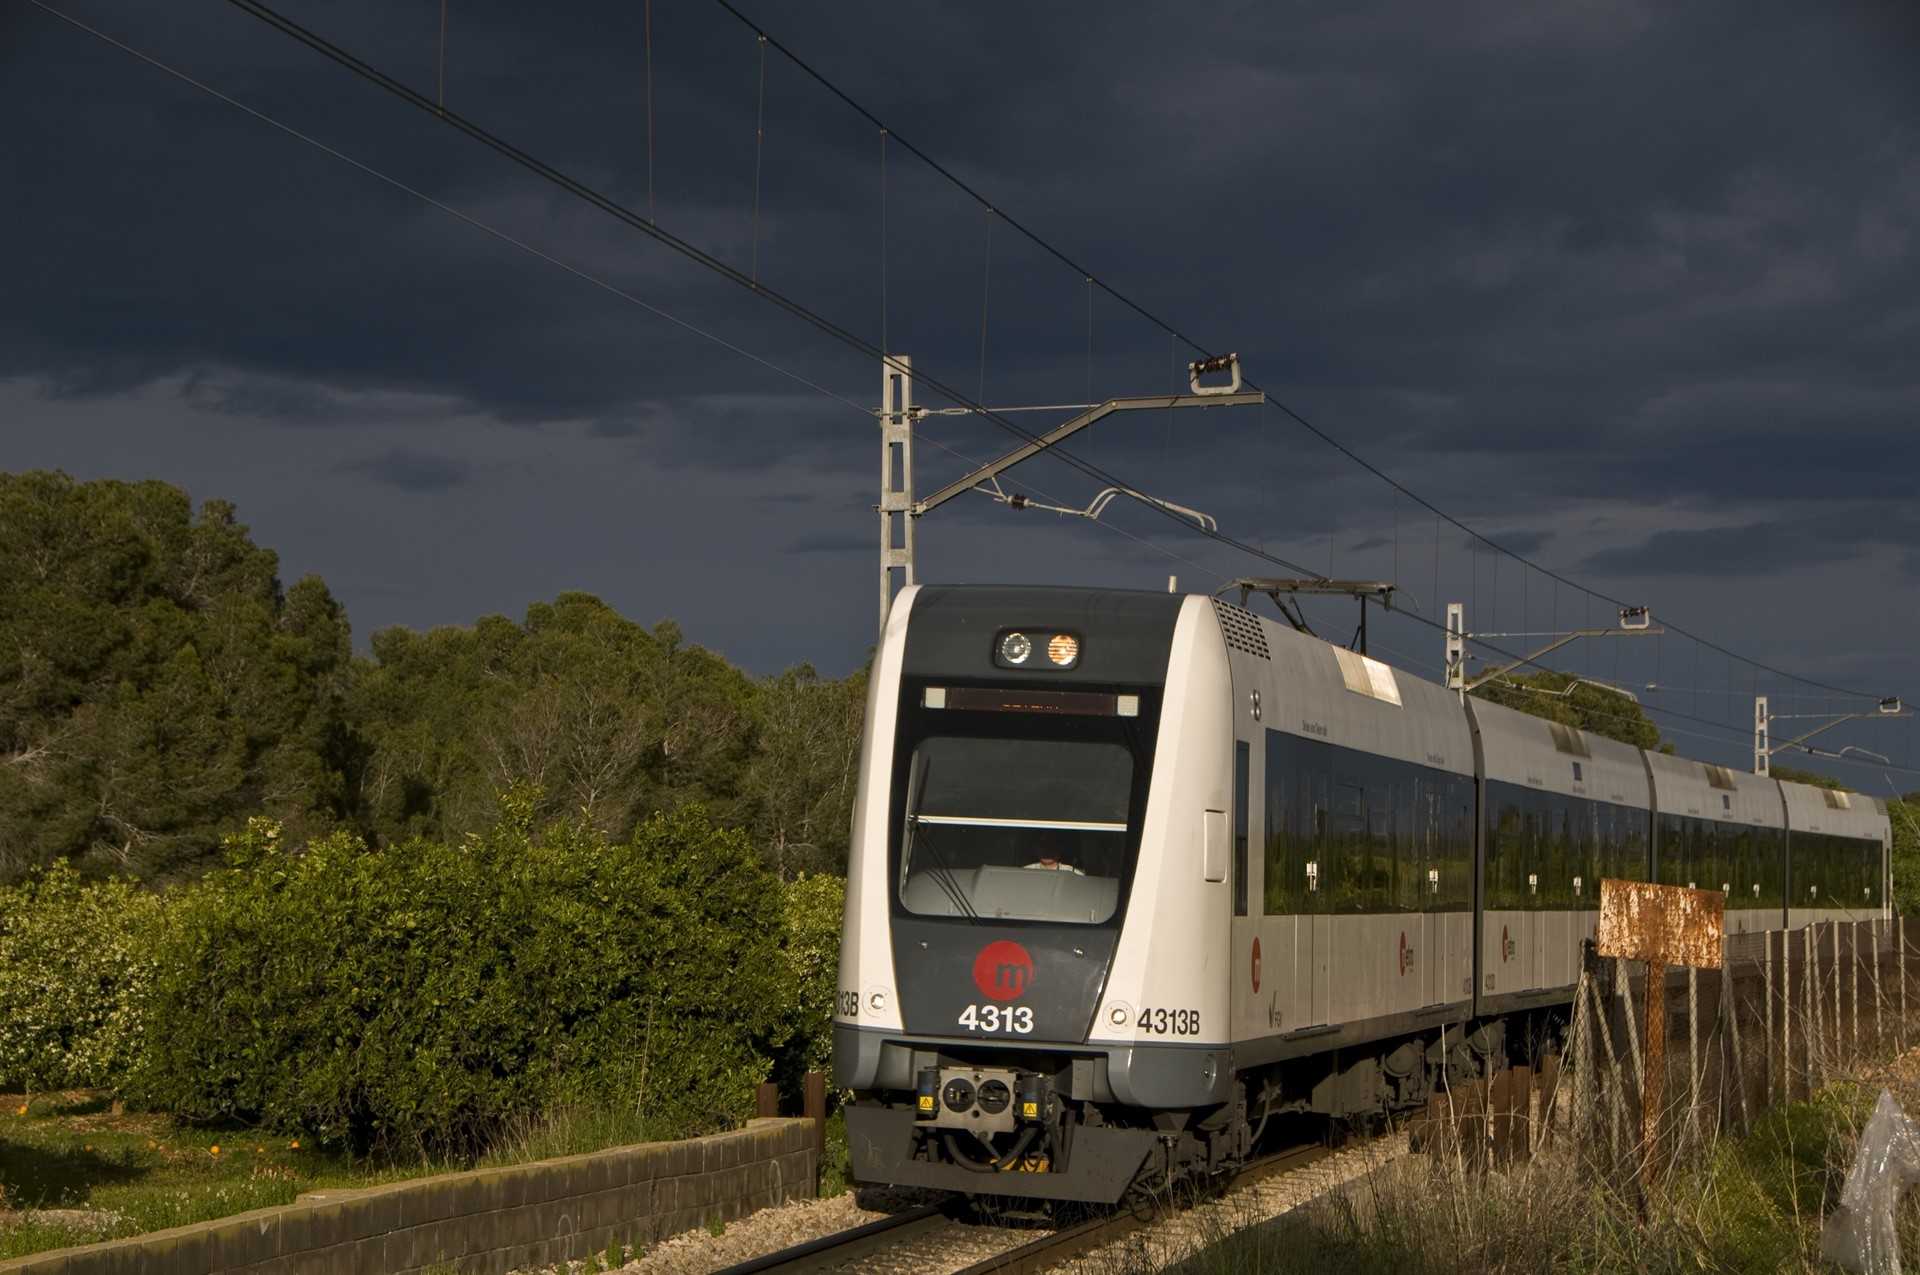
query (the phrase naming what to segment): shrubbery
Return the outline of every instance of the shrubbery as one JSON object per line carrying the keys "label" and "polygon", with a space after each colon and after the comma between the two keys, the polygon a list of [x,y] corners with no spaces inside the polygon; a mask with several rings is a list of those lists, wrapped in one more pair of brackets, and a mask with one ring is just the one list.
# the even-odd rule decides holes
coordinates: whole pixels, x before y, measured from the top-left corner
{"label": "shrubbery", "polygon": [[[341,1138],[357,1149],[463,1155],[482,1151],[503,1128],[569,1103],[628,1104],[659,1134],[676,1134],[743,1116],[776,1057],[819,1056],[827,1015],[816,1002],[826,887],[806,883],[792,905],[802,920],[790,944],[780,881],[766,872],[744,834],[716,827],[697,807],[650,818],[623,844],[572,823],[531,831],[529,794],[509,795],[506,824],[456,847],[417,841],[374,851],[341,834],[286,855],[259,824],[229,849],[234,863],[178,898],[160,950],[148,1045],[135,1076],[135,1097],[189,1118],[233,1118]],[[795,961],[815,976],[795,982]]]}
{"label": "shrubbery", "polygon": [[533,830],[534,793],[505,795],[506,822],[457,846],[418,840],[374,851],[341,832],[294,850],[281,846],[278,824],[259,818],[227,843],[227,868],[159,895],[125,881],[87,881],[64,863],[0,892],[0,1088],[106,1087],[185,1118],[264,1124],[387,1154],[473,1155],[562,1112],[618,1116],[617,1127],[664,1138],[720,1125],[750,1112],[754,1085],[771,1075],[795,1092],[802,1072],[827,1065],[843,883],[826,875],[784,883],[767,871],[745,833],[716,826],[698,806],[650,817],[627,842],[614,842],[577,820]]}
{"label": "shrubbery", "polygon": [[129,1071],[143,1039],[145,993],[154,971],[152,948],[163,906],[159,898],[119,879],[86,884],[72,867],[62,861],[13,887],[0,887],[0,1091],[113,1086]]}
{"label": "shrubbery", "polygon": [[793,1034],[776,1056],[775,1076],[786,1093],[798,1094],[804,1072],[829,1070],[831,1049],[831,1023],[838,986],[838,968],[845,880],[831,875],[803,876],[785,886],[784,990]]}

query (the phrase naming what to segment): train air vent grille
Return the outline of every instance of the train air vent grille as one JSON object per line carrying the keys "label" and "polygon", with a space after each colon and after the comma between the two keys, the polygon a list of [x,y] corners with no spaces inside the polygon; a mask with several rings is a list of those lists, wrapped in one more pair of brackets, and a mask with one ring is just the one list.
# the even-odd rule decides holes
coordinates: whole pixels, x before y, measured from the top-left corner
{"label": "train air vent grille", "polygon": [[1271,659],[1269,648],[1259,619],[1252,612],[1233,604],[1214,598],[1213,604],[1228,646],[1263,659]]}
{"label": "train air vent grille", "polygon": [[1845,810],[1851,809],[1850,794],[1844,791],[1823,787],[1822,792],[1826,804],[1829,808]]}
{"label": "train air vent grille", "polygon": [[1736,787],[1732,772],[1729,767],[1703,763],[1703,768],[1711,786],[1718,789],[1732,790]]}

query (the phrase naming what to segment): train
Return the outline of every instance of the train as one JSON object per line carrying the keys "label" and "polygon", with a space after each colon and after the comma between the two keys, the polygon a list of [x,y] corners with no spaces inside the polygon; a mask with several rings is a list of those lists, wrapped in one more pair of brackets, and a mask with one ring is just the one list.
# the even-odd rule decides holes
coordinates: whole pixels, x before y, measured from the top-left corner
{"label": "train", "polygon": [[1650,751],[1470,697],[1211,596],[1078,588],[921,585],[904,589],[891,607],[872,668],[853,821],[832,1046],[855,1180],[1033,1201],[1109,1204],[1246,1164],[1273,1119],[1308,1118],[1340,1131],[1379,1122],[1542,1047],[1563,1025],[1605,876],[1722,890],[1730,933],[1889,915],[1891,831],[1883,802]]}

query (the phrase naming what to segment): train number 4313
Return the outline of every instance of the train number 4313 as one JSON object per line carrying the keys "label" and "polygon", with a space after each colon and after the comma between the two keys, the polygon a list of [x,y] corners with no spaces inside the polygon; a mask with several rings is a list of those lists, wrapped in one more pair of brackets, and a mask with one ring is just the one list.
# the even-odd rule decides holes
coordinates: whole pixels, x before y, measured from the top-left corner
{"label": "train number 4313", "polygon": [[1033,1009],[1027,1006],[974,1005],[969,1003],[956,1019],[959,1025],[971,1031],[990,1033],[1029,1034],[1033,1031]]}

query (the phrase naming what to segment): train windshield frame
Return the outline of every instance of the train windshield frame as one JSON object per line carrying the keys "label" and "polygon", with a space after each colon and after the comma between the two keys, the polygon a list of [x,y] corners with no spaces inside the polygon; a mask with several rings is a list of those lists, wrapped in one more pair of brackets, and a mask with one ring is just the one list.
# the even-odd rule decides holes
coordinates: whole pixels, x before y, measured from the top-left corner
{"label": "train windshield frame", "polygon": [[891,813],[890,893],[895,914],[962,923],[1114,927],[1122,920],[1137,861],[1161,704],[1157,688],[1129,687],[1054,695],[1033,688],[1001,696],[915,682],[904,685],[895,749]]}

